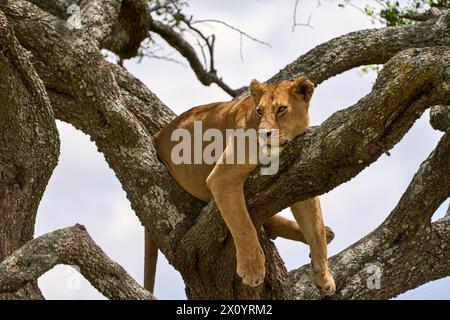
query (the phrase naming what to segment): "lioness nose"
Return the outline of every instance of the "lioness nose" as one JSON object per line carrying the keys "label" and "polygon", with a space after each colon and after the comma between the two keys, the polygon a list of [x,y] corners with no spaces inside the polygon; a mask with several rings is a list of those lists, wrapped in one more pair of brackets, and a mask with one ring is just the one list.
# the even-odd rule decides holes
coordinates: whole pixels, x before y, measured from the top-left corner
{"label": "lioness nose", "polygon": [[265,129],[261,129],[258,131],[260,136],[269,137],[271,136],[272,132],[272,130]]}

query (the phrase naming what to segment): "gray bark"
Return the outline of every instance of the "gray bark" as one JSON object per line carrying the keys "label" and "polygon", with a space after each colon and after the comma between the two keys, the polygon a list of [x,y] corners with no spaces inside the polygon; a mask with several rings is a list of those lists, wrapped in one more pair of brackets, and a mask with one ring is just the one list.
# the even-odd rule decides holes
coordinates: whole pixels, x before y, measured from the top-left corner
{"label": "gray bark", "polygon": [[[294,203],[327,192],[355,176],[398,142],[427,107],[450,99],[448,84],[448,73],[450,57],[448,48],[408,50],[395,57],[385,66],[371,93],[355,105],[334,114],[321,125],[294,141],[281,155],[279,173],[274,176],[260,176],[255,172],[246,183],[247,206],[256,226],[260,226],[265,219]],[[196,261],[187,261],[185,272],[194,277],[193,269],[205,274],[205,270],[198,267],[199,261],[205,260],[204,269],[217,271],[206,273],[214,276],[221,267],[221,262],[227,257],[221,255],[223,243],[229,240],[227,230],[215,205],[210,203],[202,212],[194,225],[186,234],[179,247],[185,257],[196,256]],[[438,194],[438,188],[433,194],[437,196],[427,203],[433,211],[449,196],[450,188],[449,184],[443,184]],[[219,254],[215,258],[210,258],[214,250]],[[418,194],[418,201],[425,200]]]}
{"label": "gray bark", "polygon": [[147,2],[146,0],[28,0],[49,13],[65,21],[70,16],[66,9],[71,5],[78,5],[82,12],[82,21],[84,30],[103,48],[107,49],[115,53],[122,59],[128,59],[137,56],[142,41],[147,38],[150,24],[148,19],[149,13]]}

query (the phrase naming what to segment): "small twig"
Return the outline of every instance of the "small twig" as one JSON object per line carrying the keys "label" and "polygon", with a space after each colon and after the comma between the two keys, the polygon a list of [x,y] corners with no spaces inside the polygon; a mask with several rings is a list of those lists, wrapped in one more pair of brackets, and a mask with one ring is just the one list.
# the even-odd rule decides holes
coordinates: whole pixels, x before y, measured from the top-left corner
{"label": "small twig", "polygon": [[450,128],[450,106],[438,105],[430,108],[430,123],[433,128],[433,129],[445,132]]}
{"label": "small twig", "polygon": [[[166,19],[162,22],[154,20],[149,14],[150,27],[150,31],[158,34],[182,55],[187,59],[192,69],[201,83],[205,85],[209,85],[214,82],[221,88],[233,97],[238,96],[245,88],[241,88],[236,90],[231,89],[221,78],[217,76],[217,71],[214,64],[215,60],[214,48],[216,39],[214,34],[208,35],[195,26],[195,24],[212,22],[223,25],[230,29],[239,33],[240,37],[240,57],[243,62],[243,38],[245,37],[255,42],[271,47],[269,43],[262,41],[235,27],[223,21],[215,19],[200,20],[194,21],[192,16],[187,16],[182,13],[177,1],[169,0],[161,5],[154,6],[149,10],[152,12],[160,10],[165,10],[167,15],[171,16],[175,19]],[[195,38],[196,43],[200,50],[198,54],[193,46],[183,37],[183,32],[187,31],[192,33]],[[149,57],[163,59],[162,56],[149,53]],[[176,20],[175,28],[171,23]],[[164,59],[166,60],[173,61],[172,59]]]}
{"label": "small twig", "polygon": [[[301,23],[297,22],[297,10],[299,6],[299,0],[296,0],[294,6],[293,19],[293,23],[292,27],[291,32],[294,32],[296,27],[299,26],[309,27],[309,28],[313,29],[313,27],[310,23],[312,18],[312,13],[310,14],[306,23]],[[321,5],[320,1],[318,1],[318,5]]]}
{"label": "small twig", "polygon": [[239,33],[243,36],[253,41],[266,46],[270,47],[272,46],[268,43],[258,39],[241,30],[240,29],[229,24],[223,21],[214,19],[205,19],[203,20],[198,20],[191,22],[191,24],[206,23],[211,22],[209,23],[214,23],[221,24],[227,27],[228,28],[233,30]]}
{"label": "small twig", "polygon": [[386,4],[382,1],[380,0],[375,0],[376,4],[377,3],[384,8],[387,8]]}

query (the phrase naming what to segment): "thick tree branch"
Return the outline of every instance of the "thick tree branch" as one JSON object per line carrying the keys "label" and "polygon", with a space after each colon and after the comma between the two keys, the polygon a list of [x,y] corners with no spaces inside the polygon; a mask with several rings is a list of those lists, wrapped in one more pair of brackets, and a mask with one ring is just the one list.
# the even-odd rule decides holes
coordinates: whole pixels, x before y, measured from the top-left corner
{"label": "thick tree branch", "polygon": [[66,21],[70,15],[67,9],[72,5],[79,5],[81,12],[81,20],[83,27],[83,32],[85,32],[102,48],[108,49],[116,54],[122,59],[128,59],[137,56],[142,41],[148,36],[149,24],[148,18],[149,12],[147,0],[39,0],[28,0],[54,16]]}
{"label": "thick tree branch", "polygon": [[84,226],[77,225],[62,229],[43,235],[27,243],[4,260],[0,265],[0,292],[9,292],[14,291],[31,281],[35,280],[50,269],[59,264],[75,265],[89,282],[106,297],[112,299],[140,299],[155,300],[154,296],[143,288],[119,265],[110,259],[92,239],[89,235]]}
{"label": "thick tree branch", "polygon": [[[338,289],[335,299],[387,299],[425,283],[450,275],[450,221],[448,216],[434,223],[430,223],[432,215],[437,209],[450,195],[450,131],[447,131],[432,154],[423,162],[397,205],[383,224],[367,236],[345,250],[330,259],[330,266],[336,277]],[[308,276],[310,272],[309,266],[305,266],[290,273],[290,277],[295,286],[296,298],[320,298],[320,295]],[[380,280],[380,287],[372,286],[374,280]],[[374,279],[375,272],[379,272],[379,279]]]}
{"label": "thick tree branch", "polygon": [[[214,40],[210,41],[197,29],[190,25],[190,21],[185,21],[189,28],[200,35],[207,45],[210,52],[210,69],[203,65],[193,47],[179,34],[170,27],[158,21],[153,21],[150,15],[148,4],[146,0],[75,0],[71,1],[61,0],[29,0],[46,11],[64,20],[68,18],[67,9],[71,4],[80,5],[83,29],[101,48],[105,48],[117,54],[122,60],[137,56],[141,42],[146,38],[150,27],[152,32],[157,33],[187,59],[192,69],[201,83],[208,86],[215,83],[234,98],[244,89],[232,89],[218,76],[214,66]],[[253,40],[259,40],[244,34]]]}

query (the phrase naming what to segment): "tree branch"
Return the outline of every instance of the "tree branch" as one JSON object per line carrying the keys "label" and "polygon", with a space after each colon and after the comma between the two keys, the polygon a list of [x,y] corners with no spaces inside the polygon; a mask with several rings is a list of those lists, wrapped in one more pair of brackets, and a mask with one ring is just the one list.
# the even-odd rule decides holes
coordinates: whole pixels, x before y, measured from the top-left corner
{"label": "tree branch", "polygon": [[110,259],[92,239],[89,235],[84,226],[77,225],[62,229],[46,234],[32,240],[6,258],[0,265],[0,292],[11,292],[38,278],[43,274],[58,264],[76,265],[87,280],[106,297],[112,299],[138,299],[155,300],[154,296],[143,288],[119,265]]}
{"label": "tree branch", "polygon": [[298,26],[302,26],[306,27],[313,28],[311,24],[312,14],[310,14],[306,23],[301,23],[297,22],[297,13],[299,5],[300,0],[296,0],[294,5],[293,16],[293,22],[291,31],[294,32],[296,27]]}
{"label": "tree branch", "polygon": [[[36,67],[50,94],[57,117],[72,124],[91,136],[120,180],[135,211],[141,220],[158,240],[160,248],[170,260],[174,249],[171,245],[173,238],[179,237],[186,224],[190,225],[204,204],[190,195],[179,186],[158,159],[150,137],[176,115],[162,104],[143,84],[121,68],[105,61],[95,44],[88,39],[80,38],[78,33],[69,31],[61,21],[46,14],[33,5],[23,0],[14,1],[8,0],[0,3],[0,10],[4,11],[17,36],[25,47],[33,52]],[[45,19],[45,23],[35,17]]]}
{"label": "tree branch", "polygon": [[[215,83],[231,96],[235,97],[241,93],[243,88],[235,90],[230,88],[222,79],[218,77],[216,71],[213,69],[207,71],[201,62],[193,47],[178,33],[168,26],[158,21],[157,21],[150,18],[150,31],[159,34],[167,43],[178,51],[181,55],[187,59],[192,69],[201,83],[207,86],[213,83]],[[210,61],[213,65],[213,60]]]}
{"label": "tree branch", "polygon": [[430,110],[430,123],[432,127],[436,130],[443,131],[445,132],[450,126],[450,106],[447,106],[439,105],[437,106],[433,106]]}
{"label": "tree branch", "polygon": [[192,24],[209,23],[213,23],[222,25],[231,30],[235,31],[241,35],[241,37],[244,37],[259,44],[264,45],[268,47],[272,46],[268,43],[264,41],[258,39],[252,36],[238,28],[230,24],[220,20],[214,19],[204,19],[200,20],[196,20],[188,23]]}
{"label": "tree branch", "polygon": [[[52,110],[43,84],[30,61],[30,54],[20,46],[2,11],[0,10],[0,129],[0,193],[0,262],[12,252],[33,238],[35,218],[38,206],[53,170],[57,163],[59,152],[59,140]],[[42,294],[34,281],[14,292],[6,294],[0,294],[0,299],[42,299]]]}
{"label": "tree branch", "polygon": [[82,2],[81,15],[81,20],[85,33],[95,42],[99,45],[107,37],[112,33],[112,30],[118,19],[121,6],[123,0],[91,0]]}
{"label": "tree branch", "polygon": [[[450,221],[448,217],[431,224],[431,216],[437,209],[450,195],[450,131],[446,132],[436,148],[431,154],[421,165],[401,199],[390,215],[381,226],[367,236],[337,255],[329,259],[331,271],[335,274],[338,288],[335,299],[387,299],[432,280],[438,279],[450,275]],[[295,294],[298,299],[308,299],[321,297],[310,278],[310,266],[305,266],[289,273],[291,280],[295,287]],[[381,285],[377,287],[371,286],[375,271],[379,272]]]}
{"label": "tree branch", "polygon": [[439,17],[445,10],[445,9],[434,7],[433,7],[428,10],[424,12],[414,12],[404,13],[398,14],[398,17],[410,20],[417,21],[421,22],[430,20],[431,19],[435,19]]}
{"label": "tree branch", "polygon": [[416,25],[405,25],[401,26],[358,31],[336,38],[314,48],[284,68],[270,79],[269,82],[274,82],[286,79],[291,79],[303,75],[308,75],[316,85],[340,73],[362,65],[383,64],[400,51],[410,48],[419,48],[435,46],[448,46],[450,42],[450,10],[448,10],[436,20],[432,20]]}

